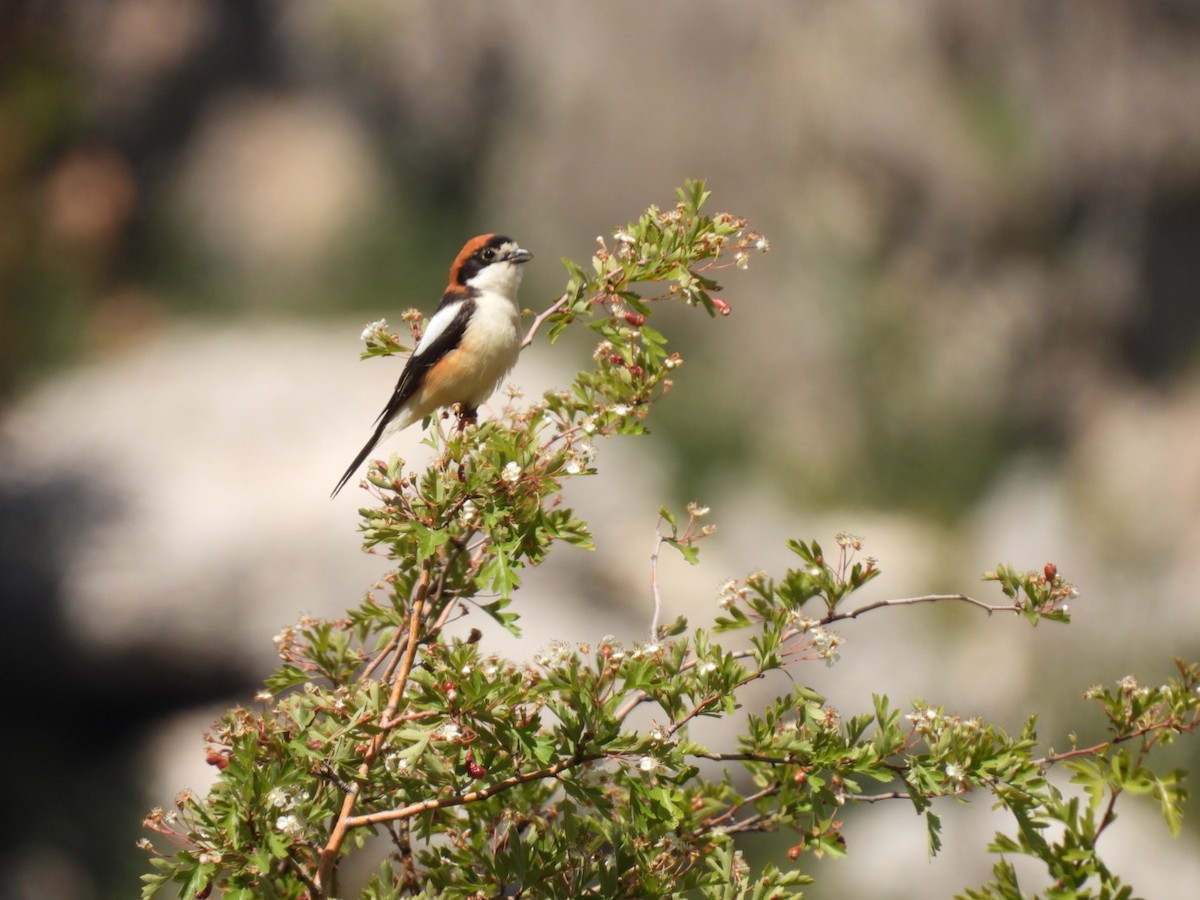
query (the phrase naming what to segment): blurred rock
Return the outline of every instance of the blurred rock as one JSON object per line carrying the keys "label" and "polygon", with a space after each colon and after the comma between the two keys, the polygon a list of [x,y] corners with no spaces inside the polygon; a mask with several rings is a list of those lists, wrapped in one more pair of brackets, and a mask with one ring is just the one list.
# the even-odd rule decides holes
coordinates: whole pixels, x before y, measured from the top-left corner
{"label": "blurred rock", "polygon": [[304,276],[326,261],[329,250],[357,223],[368,217],[380,184],[380,171],[360,124],[331,100],[290,98],[282,95],[248,93],[229,97],[210,110],[187,154],[180,172],[178,210],[187,228],[196,232],[218,271],[229,269],[243,277],[267,271],[275,278]]}

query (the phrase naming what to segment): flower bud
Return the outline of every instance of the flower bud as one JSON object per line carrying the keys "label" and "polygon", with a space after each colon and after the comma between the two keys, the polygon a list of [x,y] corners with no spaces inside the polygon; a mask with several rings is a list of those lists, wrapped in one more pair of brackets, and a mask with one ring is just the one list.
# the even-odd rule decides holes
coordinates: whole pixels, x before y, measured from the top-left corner
{"label": "flower bud", "polygon": [[214,766],[223,771],[229,765],[229,758],[228,751],[224,751],[213,748],[209,748],[206,752],[206,760],[207,764]]}
{"label": "flower bud", "polygon": [[467,773],[471,778],[478,779],[484,777],[487,773],[486,769],[474,759],[472,751],[468,750],[465,757],[465,761]]}

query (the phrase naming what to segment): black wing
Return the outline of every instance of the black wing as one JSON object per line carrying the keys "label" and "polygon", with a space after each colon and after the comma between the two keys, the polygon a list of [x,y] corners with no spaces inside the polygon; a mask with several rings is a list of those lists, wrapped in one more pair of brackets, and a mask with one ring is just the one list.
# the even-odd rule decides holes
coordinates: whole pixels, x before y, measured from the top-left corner
{"label": "black wing", "polygon": [[[423,382],[425,374],[441,359],[460,344],[473,310],[474,303],[469,297],[461,300],[461,306],[451,321],[429,344],[411,355],[401,374],[391,397],[375,421],[375,429],[371,437],[354,459],[331,493],[331,498],[337,495],[381,439],[388,425],[401,411]],[[439,305],[439,310],[455,299],[448,294]]]}

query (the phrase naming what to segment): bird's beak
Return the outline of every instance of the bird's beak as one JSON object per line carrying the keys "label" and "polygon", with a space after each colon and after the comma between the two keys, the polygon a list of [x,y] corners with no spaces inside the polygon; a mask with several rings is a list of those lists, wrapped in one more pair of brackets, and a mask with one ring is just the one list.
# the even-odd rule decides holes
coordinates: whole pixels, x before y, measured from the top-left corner
{"label": "bird's beak", "polygon": [[506,261],[518,264],[527,262],[533,258],[533,254],[526,250],[518,247],[507,254]]}

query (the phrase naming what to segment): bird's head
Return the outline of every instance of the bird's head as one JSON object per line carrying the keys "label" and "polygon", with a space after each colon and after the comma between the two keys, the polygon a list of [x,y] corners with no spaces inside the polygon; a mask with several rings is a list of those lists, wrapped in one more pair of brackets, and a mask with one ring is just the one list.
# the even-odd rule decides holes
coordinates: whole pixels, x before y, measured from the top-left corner
{"label": "bird's head", "polygon": [[469,288],[502,294],[514,300],[522,277],[521,265],[533,258],[532,254],[506,235],[486,234],[475,237],[467,242],[457,256],[450,270],[450,287]]}

